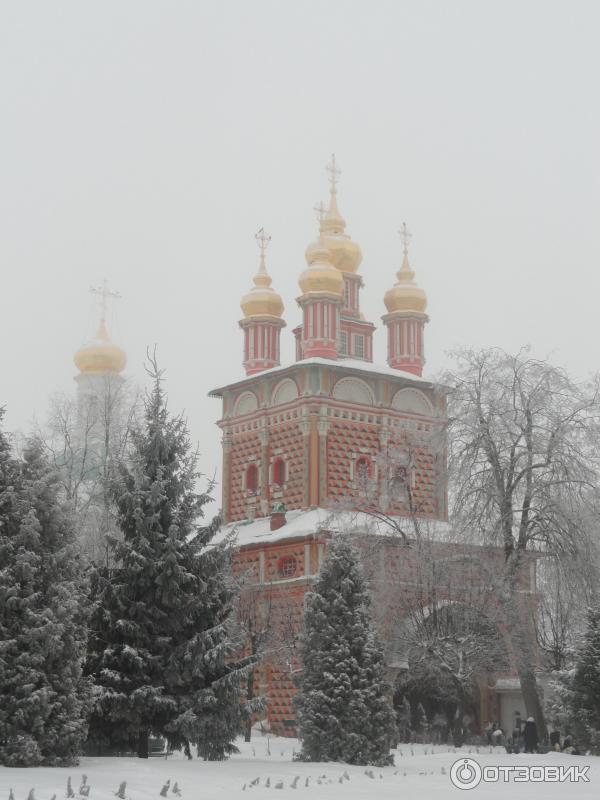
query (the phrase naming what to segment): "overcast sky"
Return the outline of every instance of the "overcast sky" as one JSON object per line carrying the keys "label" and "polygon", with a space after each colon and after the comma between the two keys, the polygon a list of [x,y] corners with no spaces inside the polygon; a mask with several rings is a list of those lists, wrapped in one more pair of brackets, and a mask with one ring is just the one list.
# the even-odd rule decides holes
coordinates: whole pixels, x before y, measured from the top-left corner
{"label": "overcast sky", "polygon": [[350,234],[363,247],[363,311],[377,325],[374,360],[384,363],[383,298],[402,259],[397,229],[404,219],[412,232],[411,263],[429,298],[430,322],[425,331],[429,375],[448,365],[447,350],[457,345],[497,345],[512,351],[526,344],[583,377],[598,368],[600,104],[598,100],[600,4],[592,1],[473,0],[334,2],[83,0],[0,0],[0,405],[7,405],[7,428],[27,430],[33,417],[44,419],[50,394],[75,391],[73,355],[97,323],[88,288],[105,278],[123,295],[111,317],[111,332],[128,353],[127,375],[142,383],[145,346],[157,343],[173,410],[185,409],[207,473],[220,466],[219,401],[207,399],[209,389],[242,376],[239,297],[249,288],[257,265],[256,230],[263,225],[272,236],[267,265],[285,302],[288,325],[282,340],[283,361],[293,359],[291,330],[300,318],[295,301],[306,246],[317,233],[313,206],[327,195],[325,164],[334,150],[342,170],[338,198]]}

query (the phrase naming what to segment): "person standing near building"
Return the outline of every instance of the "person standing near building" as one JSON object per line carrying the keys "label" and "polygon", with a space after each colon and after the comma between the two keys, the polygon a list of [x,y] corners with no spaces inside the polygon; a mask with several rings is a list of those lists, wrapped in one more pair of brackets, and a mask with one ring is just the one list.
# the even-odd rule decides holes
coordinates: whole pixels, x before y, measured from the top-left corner
{"label": "person standing near building", "polygon": [[529,717],[525,724],[523,737],[525,746],[525,752],[530,753],[537,752],[538,744],[538,735],[537,726],[533,717]]}

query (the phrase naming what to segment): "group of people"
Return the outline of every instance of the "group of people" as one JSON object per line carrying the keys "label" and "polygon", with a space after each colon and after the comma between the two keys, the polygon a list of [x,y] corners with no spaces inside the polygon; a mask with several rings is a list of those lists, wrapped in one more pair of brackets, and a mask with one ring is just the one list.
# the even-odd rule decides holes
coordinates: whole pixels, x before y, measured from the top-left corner
{"label": "group of people", "polygon": [[509,753],[516,753],[521,752],[532,753],[537,752],[539,744],[539,740],[536,722],[533,717],[529,717],[524,723],[521,718],[517,717],[511,734],[507,736],[497,722],[491,722],[486,726],[485,731],[488,743],[493,746],[500,746],[504,745]]}
{"label": "group of people", "polygon": [[[494,746],[505,746],[508,753],[517,753],[521,752],[530,753],[538,752],[540,742],[536,723],[533,717],[529,717],[524,723],[518,715],[511,734],[507,736],[497,722],[489,722],[485,728],[486,737],[489,745]],[[571,734],[567,733],[562,741],[560,731],[554,729],[549,736],[550,749],[579,756],[580,752]]]}

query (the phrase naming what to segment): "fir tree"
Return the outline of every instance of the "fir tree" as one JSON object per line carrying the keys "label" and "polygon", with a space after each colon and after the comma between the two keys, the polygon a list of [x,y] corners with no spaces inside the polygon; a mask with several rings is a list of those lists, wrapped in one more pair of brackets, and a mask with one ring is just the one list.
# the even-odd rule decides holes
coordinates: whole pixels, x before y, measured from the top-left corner
{"label": "fir tree", "polygon": [[97,603],[88,663],[100,692],[90,724],[95,741],[123,748],[135,742],[139,757],[148,757],[148,735],[167,736],[171,747],[189,749],[193,743],[204,758],[219,759],[236,750],[232,743],[239,731],[243,714],[239,685],[247,670],[247,664],[235,663],[228,628],[232,598],[228,573],[231,550],[229,543],[213,544],[220,520],[216,519],[206,526],[198,525],[210,494],[196,492],[196,453],[192,450],[185,419],[169,415],[160,372],[152,361],[153,387],[145,402],[144,427],[132,435],[132,452],[119,469],[119,478],[114,488],[121,537],[109,539],[116,568],[109,572],[97,568],[92,582]]}
{"label": "fir tree", "polygon": [[87,638],[87,588],[70,512],[61,502],[58,475],[46,462],[40,443],[34,440],[28,444],[22,462],[12,456],[6,437],[0,433],[0,762],[9,765],[63,765],[75,763],[86,735],[90,693],[89,682],[81,676]]}
{"label": "fir tree", "polygon": [[300,640],[300,655],[303,667],[295,700],[300,738],[302,743],[301,759],[311,761],[341,761],[352,764],[383,765],[394,763],[389,751],[396,733],[388,686],[384,678],[383,651],[377,639],[370,613],[370,602],[355,549],[342,536],[333,540],[312,592],[307,595],[304,631]]}
{"label": "fir tree", "polygon": [[563,696],[568,706],[568,714],[572,722],[575,734],[580,744],[587,748],[600,750],[600,604],[588,609],[586,629],[581,646],[577,652],[574,668],[564,680]]}

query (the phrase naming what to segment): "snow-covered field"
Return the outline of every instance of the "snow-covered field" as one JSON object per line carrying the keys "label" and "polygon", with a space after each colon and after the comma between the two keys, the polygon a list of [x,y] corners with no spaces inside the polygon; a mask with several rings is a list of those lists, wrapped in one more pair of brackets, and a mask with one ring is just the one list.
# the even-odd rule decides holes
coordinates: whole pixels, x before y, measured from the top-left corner
{"label": "snow-covered field", "polygon": [[[11,769],[0,767],[0,800],[8,800],[9,792],[13,788],[15,800],[27,800],[30,790],[34,790],[34,800],[64,800],[69,774],[77,800],[84,772],[90,787],[89,800],[113,800],[121,782],[126,780],[126,797],[130,800],[160,800],[160,791],[167,780],[178,783],[182,800],[228,800],[232,798],[306,797],[311,798],[376,798],[382,800],[402,798],[422,800],[467,796],[475,798],[507,798],[511,800],[567,797],[571,800],[589,800],[600,797],[600,758],[571,756],[553,753],[545,755],[508,755],[501,749],[465,747],[458,752],[441,745],[402,745],[395,753],[395,767],[373,768],[373,778],[367,775],[364,768],[332,763],[317,764],[293,762],[292,755],[298,744],[296,740],[257,736],[252,743],[237,742],[241,752],[226,762],[209,763],[196,760],[188,761],[177,754],[168,758],[153,758],[146,761],[130,758],[83,758],[78,768],[45,768]],[[449,775],[452,764],[461,757],[472,757],[482,765],[589,765],[589,783],[482,783],[467,794],[452,786]],[[169,789],[168,800],[178,800]]]}

